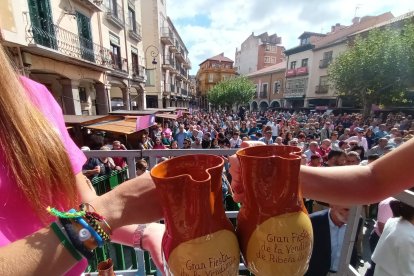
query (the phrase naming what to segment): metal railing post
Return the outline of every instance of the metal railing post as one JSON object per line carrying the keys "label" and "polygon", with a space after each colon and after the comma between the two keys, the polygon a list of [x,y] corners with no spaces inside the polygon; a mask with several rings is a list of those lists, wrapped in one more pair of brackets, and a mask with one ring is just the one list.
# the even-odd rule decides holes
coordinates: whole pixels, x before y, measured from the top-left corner
{"label": "metal railing post", "polygon": [[348,220],[345,234],[342,246],[338,271],[338,275],[348,275],[349,265],[351,258],[355,241],[356,239],[362,206],[358,205],[351,208]]}

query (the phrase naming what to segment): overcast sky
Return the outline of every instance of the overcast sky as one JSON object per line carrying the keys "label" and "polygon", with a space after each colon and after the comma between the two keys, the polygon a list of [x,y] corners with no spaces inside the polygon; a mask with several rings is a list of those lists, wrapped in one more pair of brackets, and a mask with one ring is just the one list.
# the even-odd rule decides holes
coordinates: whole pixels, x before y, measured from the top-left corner
{"label": "overcast sky", "polygon": [[225,56],[234,60],[236,47],[240,48],[241,43],[253,32],[257,35],[267,31],[270,35],[275,33],[282,38],[282,45],[287,49],[297,46],[299,42],[298,37],[305,31],[327,33],[332,25],[338,23],[350,26],[353,16],[378,15],[388,11],[392,12],[395,17],[414,10],[414,0],[310,0],[171,0],[167,0],[167,14],[172,20],[187,48],[192,65],[191,74],[195,74],[199,68],[199,64],[208,58],[224,52]]}

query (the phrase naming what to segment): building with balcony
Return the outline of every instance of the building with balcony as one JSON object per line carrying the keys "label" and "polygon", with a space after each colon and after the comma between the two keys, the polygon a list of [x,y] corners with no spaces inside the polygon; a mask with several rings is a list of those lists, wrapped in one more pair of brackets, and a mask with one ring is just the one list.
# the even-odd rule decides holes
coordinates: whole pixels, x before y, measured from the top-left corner
{"label": "building with balcony", "polygon": [[219,54],[219,55],[209,58],[202,62],[196,76],[196,87],[198,102],[198,106],[202,109],[208,109],[208,104],[207,97],[208,91],[218,83],[228,78],[235,77],[237,74],[235,69],[233,66],[234,61],[224,56],[224,53]]}
{"label": "building with balcony", "polygon": [[345,26],[338,24],[331,27],[331,31],[319,40],[315,41],[312,53],[314,62],[310,65],[309,69],[313,72],[309,78],[308,87],[306,94],[305,102],[310,108],[325,109],[339,107],[353,107],[354,103],[352,99],[343,99],[339,98],[329,81],[328,72],[328,67],[338,55],[347,50],[349,37],[358,32],[387,21],[394,18],[392,14],[388,12],[377,16],[365,16],[361,18],[354,18],[351,25]]}
{"label": "building with balcony", "polygon": [[189,69],[191,69],[191,63],[188,57],[188,51],[172,21],[167,15],[165,1],[158,0],[152,1],[142,1],[142,17],[143,43],[146,60],[146,72],[147,76],[145,89],[146,93],[147,106],[152,108],[181,107],[188,107],[191,98],[188,93],[189,87]]}
{"label": "building with balcony", "polygon": [[[143,90],[142,83],[144,79],[143,70],[133,62],[134,54],[138,62],[142,56],[142,46],[137,39],[125,37],[121,31],[126,28],[124,19],[128,8],[136,5],[136,26],[140,25],[140,1],[114,0],[101,1],[95,0],[52,1],[48,0],[22,0],[16,1],[6,0],[4,4],[9,8],[0,10],[2,42],[18,66],[21,73],[45,85],[51,92],[66,114],[105,115],[113,108],[130,109],[134,105],[130,95]],[[135,68],[136,75],[132,74]]]}
{"label": "building with balcony", "polygon": [[269,108],[273,109],[282,107],[283,105],[284,86],[286,70],[286,62],[283,61],[275,65],[264,68],[253,73],[247,74],[246,77],[253,82],[256,86],[256,93],[254,98],[250,103],[250,110],[255,111],[262,110],[266,110]]}
{"label": "building with balcony", "polygon": [[111,110],[123,109],[128,110],[134,109],[141,110],[146,108],[146,102],[144,90],[145,72],[143,47],[142,44],[141,19],[141,1],[129,0],[105,0],[103,7],[104,11],[102,15],[102,38],[103,44],[109,48],[111,53],[112,66],[111,70],[107,72],[107,86],[110,92],[111,104]]}
{"label": "building with balcony", "polygon": [[315,33],[309,32],[305,32],[299,37],[300,41],[300,45],[285,51],[286,59],[286,75],[284,97],[284,108],[298,108],[307,107],[305,100],[309,77],[312,76],[309,67],[313,61],[312,48],[313,50],[315,41],[326,35],[324,34]]}
{"label": "building with balcony", "polygon": [[245,75],[267,67],[272,66],[284,60],[284,47],[280,45],[281,41],[281,37],[279,37],[275,34],[270,35],[266,32],[256,36],[252,33],[241,45],[240,49],[236,48],[235,59],[235,67],[238,74]]}

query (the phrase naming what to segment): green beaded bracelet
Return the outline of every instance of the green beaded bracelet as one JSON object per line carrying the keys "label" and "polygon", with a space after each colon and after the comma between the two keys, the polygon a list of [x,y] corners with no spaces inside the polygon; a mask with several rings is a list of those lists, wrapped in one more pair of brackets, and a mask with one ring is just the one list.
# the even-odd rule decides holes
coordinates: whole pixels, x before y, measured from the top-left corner
{"label": "green beaded bracelet", "polygon": [[52,227],[51,228],[57,236],[63,245],[77,261],[79,261],[83,259],[83,258],[76,249],[70,241],[66,236],[62,230],[56,222],[53,222],[50,227]]}

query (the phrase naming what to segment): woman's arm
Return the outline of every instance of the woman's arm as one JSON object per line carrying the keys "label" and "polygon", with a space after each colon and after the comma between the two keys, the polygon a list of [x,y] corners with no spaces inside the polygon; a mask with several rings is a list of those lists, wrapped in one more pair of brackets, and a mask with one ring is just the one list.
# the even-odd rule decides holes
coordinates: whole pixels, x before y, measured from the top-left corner
{"label": "woman's arm", "polygon": [[[305,166],[301,166],[300,176],[302,191],[304,197],[330,203],[334,202],[339,205],[345,205],[366,204],[378,202],[388,197],[396,195],[404,190],[414,186],[414,139],[411,139],[396,149],[367,166],[349,166],[322,168],[317,168]],[[231,165],[230,172],[233,178],[231,184],[234,195],[234,200],[238,202],[242,202],[244,197],[244,192],[240,177],[240,167],[236,156],[235,155],[228,157]],[[255,146],[256,144],[251,141],[249,142],[243,142],[242,147]]]}
{"label": "woman's arm", "polygon": [[314,168],[302,166],[300,175],[302,184],[302,190],[305,197],[327,202],[333,202],[344,205],[363,204],[378,202],[390,196],[394,196],[404,190],[414,186],[414,139],[411,139],[396,149],[367,166],[350,166],[326,168]]}
{"label": "woman's arm", "polygon": [[0,275],[62,275],[78,262],[75,259],[62,244],[54,232],[49,228],[44,228],[23,239],[14,242],[6,246],[0,248]]}

